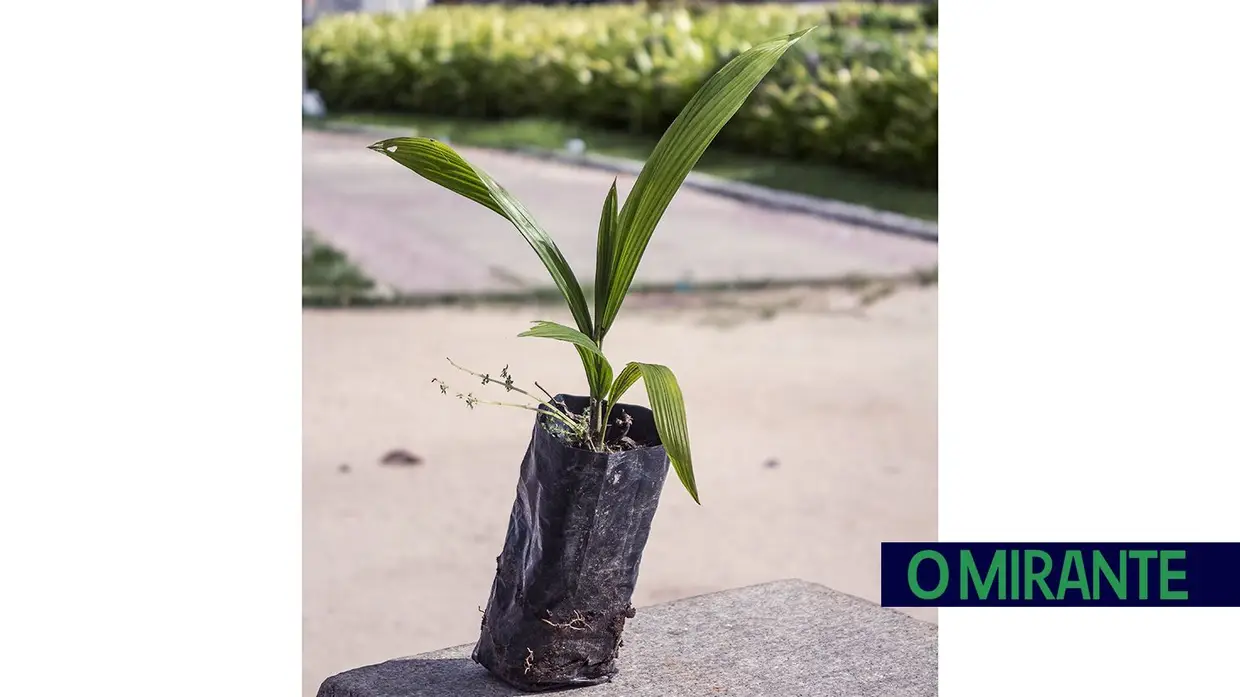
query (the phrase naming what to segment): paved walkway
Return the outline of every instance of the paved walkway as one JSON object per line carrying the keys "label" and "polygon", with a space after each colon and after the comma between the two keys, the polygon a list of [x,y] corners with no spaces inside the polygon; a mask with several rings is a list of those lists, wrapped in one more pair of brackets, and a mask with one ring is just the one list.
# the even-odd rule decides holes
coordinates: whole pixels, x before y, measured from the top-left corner
{"label": "paved walkway", "polygon": [[[424,180],[367,147],[373,136],[303,130],[303,224],[349,255],[375,279],[405,293],[481,292],[545,288],[551,283],[539,261],[514,229],[498,215]],[[653,237],[635,282],[659,283],[822,278],[858,273],[893,274],[936,266],[938,245],[799,214],[766,209],[695,190],[682,189]],[[460,147],[461,153],[515,194],[554,237],[584,285],[593,274],[598,216],[613,174],[499,152]],[[622,198],[632,185],[632,177],[620,176],[618,186]]]}
{"label": "paved walkway", "polygon": [[[904,289],[860,315],[846,312],[856,301],[841,290],[743,294],[744,307],[626,305],[606,348],[617,366],[634,359],[665,363],[675,370],[685,393],[702,506],[695,505],[672,475],[663,493],[633,601],[638,607],[783,578],[800,578],[872,600],[879,599],[879,553],[882,540],[937,540],[937,289]],[[350,668],[474,641],[495,570],[532,421],[529,411],[481,406],[474,410],[436,390],[430,378],[443,378],[455,389],[507,400],[446,365],[445,356],[475,370],[495,374],[507,363],[519,384],[580,393],[585,384],[572,349],[556,342],[515,338],[534,319],[567,320],[562,308],[441,308],[430,310],[308,311],[303,314],[303,525],[304,679],[306,697],[328,676]],[[398,448],[422,458],[417,465],[383,465],[379,459]],[[625,398],[647,403],[640,382]],[[932,620],[936,613],[922,609],[908,614]]]}

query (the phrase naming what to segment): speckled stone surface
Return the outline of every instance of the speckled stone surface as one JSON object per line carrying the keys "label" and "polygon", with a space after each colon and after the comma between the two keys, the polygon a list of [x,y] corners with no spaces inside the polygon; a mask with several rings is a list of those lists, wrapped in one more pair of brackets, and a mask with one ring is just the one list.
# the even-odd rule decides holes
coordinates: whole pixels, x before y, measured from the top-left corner
{"label": "speckled stone surface", "polygon": [[[792,579],[686,599],[640,610],[626,629],[619,659],[620,672],[611,683],[568,691],[589,696],[665,697],[729,695],[739,697],[923,697],[937,694],[937,626],[812,583]],[[469,658],[472,644],[354,669],[326,679],[319,690],[318,697],[505,697],[525,694],[496,680]]]}

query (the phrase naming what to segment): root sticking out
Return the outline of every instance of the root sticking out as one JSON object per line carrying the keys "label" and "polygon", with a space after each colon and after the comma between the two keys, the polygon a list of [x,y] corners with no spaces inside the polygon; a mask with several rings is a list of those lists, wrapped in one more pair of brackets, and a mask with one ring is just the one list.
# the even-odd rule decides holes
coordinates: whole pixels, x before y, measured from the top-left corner
{"label": "root sticking out", "polygon": [[[568,622],[562,623],[556,623],[548,619],[542,619],[541,621],[554,628],[561,629],[568,629],[578,631],[583,631],[591,629],[579,611],[574,611],[573,616]],[[551,614],[548,610],[548,615],[550,618]]]}

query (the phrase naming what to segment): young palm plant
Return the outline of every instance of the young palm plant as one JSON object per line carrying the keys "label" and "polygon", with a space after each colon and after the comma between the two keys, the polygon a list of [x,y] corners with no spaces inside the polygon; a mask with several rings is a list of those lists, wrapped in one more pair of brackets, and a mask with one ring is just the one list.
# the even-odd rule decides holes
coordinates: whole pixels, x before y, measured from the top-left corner
{"label": "young palm plant", "polygon": [[[645,381],[654,427],[667,456],[658,455],[665,475],[668,460],[694,501],[700,503],[693,468],[683,396],[674,373],[665,365],[633,361],[616,373],[602,346],[615,322],[652,235],[677,191],[710,143],[784,53],[812,28],[756,45],[729,61],[698,90],[658,142],[621,206],[614,181],[604,200],[598,228],[593,307],[557,245],[524,206],[486,173],[468,162],[449,146],[430,138],[408,137],[384,140],[369,146],[421,176],[490,209],[511,222],[538,255],[563,296],[576,327],[542,320],[519,336],[549,338],[573,344],[581,360],[589,388],[588,406],[580,410],[586,422],[575,445],[594,453],[611,453],[608,430],[613,407],[639,379]],[[529,534],[515,535],[511,529],[483,626],[484,637],[474,658],[507,681],[524,688],[589,684],[614,673],[613,660],[628,607],[640,555],[657,501],[657,488],[651,503],[644,501],[628,512],[637,527],[618,537],[616,557],[632,566],[630,578],[616,580],[579,578],[569,590],[548,591],[555,583],[530,570],[545,562],[569,575],[587,572],[563,571],[564,564],[579,568],[617,568],[572,556],[580,552],[528,542]],[[547,496],[546,486],[518,496],[512,526],[545,525],[546,501],[534,516],[527,499]],[[533,632],[566,629],[574,643],[557,643]],[[525,606],[508,627],[497,629],[501,611],[511,614],[513,604]],[[602,533],[588,538],[591,555],[608,545]],[[555,541],[574,526],[566,524],[545,534]],[[599,507],[581,519],[594,526],[603,514]],[[571,467],[559,470],[547,480],[561,483]],[[586,587],[605,600],[582,596]],[[536,615],[550,630],[527,620]],[[651,497],[648,486],[637,496]]]}

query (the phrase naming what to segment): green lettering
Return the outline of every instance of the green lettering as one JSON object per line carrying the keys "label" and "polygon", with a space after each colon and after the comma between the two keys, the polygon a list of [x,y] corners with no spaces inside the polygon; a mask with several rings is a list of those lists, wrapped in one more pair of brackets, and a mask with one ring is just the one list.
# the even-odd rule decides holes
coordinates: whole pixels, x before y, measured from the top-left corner
{"label": "green lettering", "polygon": [[[1040,550],[1024,550],[1026,575],[1024,586],[1024,600],[1033,600],[1033,586],[1035,582],[1041,589],[1043,597],[1047,599],[1053,599],[1053,594],[1044,579],[1051,573],[1052,561],[1050,555]],[[1039,571],[1033,571],[1033,559],[1040,559],[1044,567]]]}
{"label": "green lettering", "polygon": [[[908,581],[910,590],[919,598],[925,600],[933,600],[941,596],[948,586],[949,578],[949,572],[947,562],[941,554],[933,550],[924,550],[914,555],[909,564],[908,571]],[[939,582],[932,591],[926,591],[919,585],[917,571],[920,563],[926,559],[933,559],[939,568]]]}
{"label": "green lettering", "polygon": [[1130,559],[1136,559],[1140,561],[1138,577],[1138,595],[1139,599],[1148,599],[1149,561],[1157,556],[1157,552],[1152,550],[1131,550],[1127,553]]}
{"label": "green lettering", "polygon": [[1168,567],[1171,559],[1186,559],[1186,550],[1163,550],[1159,552],[1160,568],[1160,599],[1169,600],[1188,600],[1188,591],[1173,591],[1169,589],[1169,580],[1186,580],[1186,571],[1181,570],[1173,571]]}
{"label": "green lettering", "polygon": [[1118,599],[1123,600],[1127,599],[1126,581],[1127,577],[1127,552],[1121,549],[1119,564],[1119,576],[1117,577],[1102,551],[1095,550],[1092,554],[1094,598],[1101,599],[1101,576],[1105,576]]}
{"label": "green lettering", "polygon": [[1020,560],[1021,556],[1019,550],[1015,549],[1010,551],[1010,557],[1012,568],[1011,576],[1009,585],[1010,591],[1010,598],[1017,601],[1020,597]]}
{"label": "green lettering", "polygon": [[[1084,568],[1083,556],[1080,550],[1067,550],[1065,557],[1065,561],[1060,573],[1058,589],[1056,596],[1056,600],[1064,600],[1067,590],[1076,589],[1081,593],[1082,599],[1087,600],[1091,599],[1089,586]],[[1068,577],[1075,570],[1075,580]]]}
{"label": "green lettering", "polygon": [[1006,550],[996,550],[988,567],[985,580],[982,580],[978,568],[970,551],[961,549],[961,568],[962,582],[960,592],[960,600],[967,600],[970,585],[974,586],[978,599],[987,600],[992,585],[997,578],[999,583],[998,596],[1000,600],[1006,599]]}

